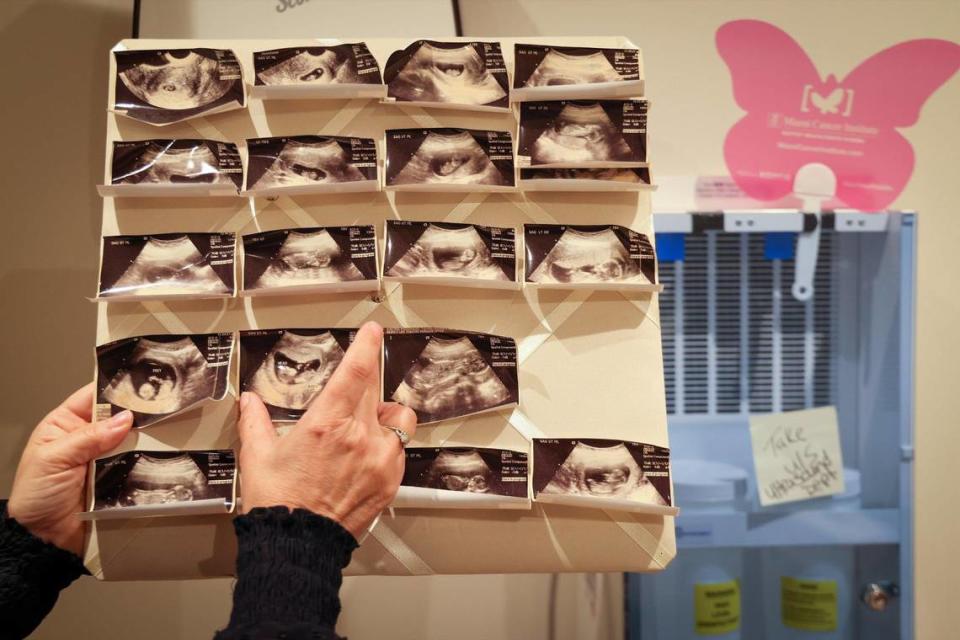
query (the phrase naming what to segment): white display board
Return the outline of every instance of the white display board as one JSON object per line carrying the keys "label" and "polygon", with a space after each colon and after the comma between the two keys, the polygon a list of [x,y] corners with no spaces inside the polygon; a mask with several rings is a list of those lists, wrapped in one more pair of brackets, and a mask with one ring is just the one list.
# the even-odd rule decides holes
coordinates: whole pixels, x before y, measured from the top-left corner
{"label": "white display board", "polygon": [[[530,438],[608,438],[668,447],[657,293],[575,290],[488,290],[386,283],[378,294],[350,293],[200,301],[99,303],[97,345],[130,336],[160,333],[198,333],[284,327],[356,327],[369,318],[389,327],[433,326],[511,336],[518,341],[520,365],[520,408],[425,426],[418,431],[415,444],[426,446],[466,446],[530,450]],[[397,509],[385,513],[354,555],[346,574],[404,575],[586,571],[649,571],[662,569],[676,554],[673,517],[550,504],[535,504],[531,510]],[[523,223],[616,224],[653,236],[649,192],[439,194],[382,192],[262,198],[104,198],[103,235],[217,231],[244,233],[277,228],[372,224],[382,237],[384,219],[464,221],[484,225],[520,227]],[[107,181],[113,140],[202,137],[242,143],[246,138],[302,134],[353,135],[383,140],[385,128],[450,126],[516,131],[515,114],[445,111],[358,100],[248,101],[248,108],[157,128],[107,112]],[[164,579],[230,575],[234,571],[235,539],[230,515],[97,521],[84,557],[89,570],[101,580]],[[121,448],[147,450],[236,448],[236,361],[227,398],[131,434]],[[129,40],[117,46],[134,49],[206,47],[234,50],[250,82],[253,51],[309,43],[305,41],[204,40]],[[514,41],[609,47],[634,46],[622,37],[501,39],[509,70]],[[366,39],[382,68],[389,54],[409,44],[409,39]]]}

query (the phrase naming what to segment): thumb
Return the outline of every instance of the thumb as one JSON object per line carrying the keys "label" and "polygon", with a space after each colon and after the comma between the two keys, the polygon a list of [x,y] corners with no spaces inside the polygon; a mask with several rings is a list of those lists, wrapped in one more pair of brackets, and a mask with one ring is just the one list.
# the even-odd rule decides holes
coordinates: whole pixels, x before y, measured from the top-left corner
{"label": "thumb", "polygon": [[244,392],[240,399],[240,416],[238,426],[238,432],[241,444],[241,456],[246,452],[247,457],[252,452],[262,452],[270,449],[277,439],[277,435],[266,407],[258,395],[250,392]]}
{"label": "thumb", "polygon": [[130,430],[133,422],[133,415],[131,411],[126,410],[103,421],[92,423],[65,435],[51,444],[51,455],[53,459],[64,464],[68,468],[85,464],[118,446]]}

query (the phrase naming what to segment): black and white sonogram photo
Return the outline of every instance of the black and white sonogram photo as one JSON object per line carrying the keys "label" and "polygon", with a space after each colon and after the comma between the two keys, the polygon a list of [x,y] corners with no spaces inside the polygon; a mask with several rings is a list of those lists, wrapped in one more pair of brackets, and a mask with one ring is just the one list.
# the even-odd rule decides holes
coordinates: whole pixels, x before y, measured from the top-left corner
{"label": "black and white sonogram photo", "polygon": [[517,260],[515,230],[511,228],[489,227],[464,223],[428,222],[387,220],[386,225],[383,276],[389,278],[440,280],[453,282],[477,280],[508,285],[516,281]]}
{"label": "black and white sonogram photo", "polygon": [[439,329],[387,329],[384,336],[384,400],[402,404],[416,411],[420,425],[516,405],[519,397],[517,349],[515,339],[482,333],[456,332]]}
{"label": "black and white sonogram photo", "polygon": [[255,84],[259,86],[298,85],[329,85],[382,84],[379,65],[364,42],[359,43],[318,46],[295,47],[264,51],[254,52]]}
{"label": "black and white sonogram photo", "polygon": [[243,107],[245,102],[241,65],[231,50],[196,48],[151,50],[115,51],[116,69],[114,111],[148,124],[166,125],[211,112]]}
{"label": "black and white sonogram photo", "polygon": [[486,131],[450,128],[400,129],[386,131],[386,184],[388,188],[430,190],[503,190],[514,187],[514,165],[511,133],[503,131]]}
{"label": "black and white sonogram photo", "polygon": [[240,392],[255,392],[264,402],[273,421],[297,421],[323,389],[344,357],[346,351],[356,334],[356,329],[309,328],[289,328],[240,331]]}
{"label": "black and white sonogram photo", "polygon": [[509,89],[507,74],[500,43],[496,42],[446,42],[419,40],[400,51],[396,51],[389,57],[383,74],[389,97],[404,102],[428,103],[437,106],[462,106],[507,109]]}
{"label": "black and white sonogram photo", "polygon": [[140,236],[105,236],[103,240],[98,298],[123,299],[134,299],[190,297],[229,297],[235,294],[235,235],[231,233],[190,233],[186,234],[163,234]]}
{"label": "black and white sonogram photo", "polygon": [[247,140],[248,164],[245,191],[280,192],[292,187],[316,187],[318,191],[346,184],[358,185],[364,183],[372,190],[378,189],[377,158],[376,145],[374,139],[336,136],[298,136],[251,139]]}
{"label": "black and white sonogram photo", "polygon": [[639,285],[656,285],[656,259],[654,249],[647,236],[626,228],[614,225],[570,225],[524,224],[525,264],[525,279],[528,283],[562,288],[566,286]]}
{"label": "black and white sonogram photo", "polygon": [[415,487],[478,494],[488,494],[524,498],[528,498],[528,453],[489,448],[433,447],[407,447],[405,451],[405,469],[401,485]]}
{"label": "black and white sonogram photo", "polygon": [[565,169],[526,168],[520,169],[520,188],[527,189],[533,185],[540,190],[561,190],[565,191],[586,190],[605,190],[650,188],[651,184],[649,168],[645,167],[631,167],[633,168]]}
{"label": "black and white sonogram photo", "polygon": [[533,481],[534,498],[539,499],[542,495],[555,496],[573,496],[623,500],[658,506],[671,506],[669,448],[618,440],[594,439],[533,439],[534,468]]}
{"label": "black and white sonogram photo", "polygon": [[647,162],[646,135],[648,103],[644,100],[620,100],[586,101],[560,100],[556,101],[527,102],[520,104],[520,119],[518,161],[522,166],[565,167],[572,168],[617,167],[643,164]]}
{"label": "black and white sonogram photo", "polygon": [[296,288],[311,288],[350,289],[377,288],[378,283],[375,230],[373,226],[350,226],[346,227],[320,227],[274,230],[243,236],[244,257],[243,268],[243,289],[245,294],[277,293]]}
{"label": "black and white sonogram photo", "polygon": [[151,185],[164,186],[187,185],[195,186],[212,185],[228,185],[239,191],[242,180],[242,163],[237,147],[231,143],[212,140],[192,139],[156,139],[140,141],[118,141],[113,143],[111,185]]}
{"label": "black and white sonogram photo", "polygon": [[616,49],[538,45],[517,43],[514,49],[514,88],[519,89],[535,87],[555,87],[559,90],[569,90],[575,85],[586,85],[604,83],[619,83],[640,80],[639,69],[639,53],[637,49]]}
{"label": "black and white sonogram photo", "polygon": [[146,427],[174,414],[181,412],[207,400],[222,400],[227,392],[229,369],[234,341],[232,333],[139,336],[119,340],[97,347],[97,418],[101,420],[127,409],[134,413],[134,427]]}
{"label": "black and white sonogram photo", "polygon": [[233,504],[237,465],[234,452],[230,449],[197,451],[131,451],[96,460],[94,474],[94,511],[217,500],[222,501],[224,512],[229,511]]}

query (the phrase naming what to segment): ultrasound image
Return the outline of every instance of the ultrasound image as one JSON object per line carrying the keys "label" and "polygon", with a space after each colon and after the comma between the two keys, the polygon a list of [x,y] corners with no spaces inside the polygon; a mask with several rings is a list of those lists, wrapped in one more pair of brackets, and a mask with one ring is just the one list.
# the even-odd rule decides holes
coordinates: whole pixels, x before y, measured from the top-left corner
{"label": "ultrasound image", "polygon": [[466,131],[451,135],[430,132],[424,140],[417,151],[395,177],[393,185],[434,183],[479,184],[499,185],[503,183],[503,177],[493,164],[473,137]]}
{"label": "ultrasound image", "polygon": [[176,50],[114,51],[117,63],[117,81],[115,85],[115,109],[133,118],[152,124],[167,124],[199,115],[212,110],[219,110],[233,102],[233,108],[245,105],[240,65],[232,51],[205,49],[174,49]]}
{"label": "ultrasound image", "polygon": [[[632,91],[638,96],[642,90],[639,73],[639,51],[635,49],[613,49],[536,45],[517,43],[515,47],[514,74],[514,87],[520,100],[535,94],[531,89],[556,89],[559,96],[566,90],[566,98],[575,94],[582,97],[590,95],[595,97],[624,95],[624,91]],[[607,83],[617,83],[616,87],[604,86],[590,87]],[[539,90],[536,94],[544,97],[550,95]]]}
{"label": "ultrasound image", "polygon": [[418,447],[409,447],[405,450],[406,460],[404,476],[400,485],[473,494],[498,495],[527,498],[528,457],[526,453],[500,449],[445,447],[440,448]]}
{"label": "ultrasound image", "polygon": [[536,167],[608,168],[634,165],[641,166],[646,162],[646,133],[648,104],[645,100],[561,101],[525,102],[520,106],[520,130],[518,154],[522,163]]}
{"label": "ultrasound image", "polygon": [[279,85],[366,84],[381,84],[378,64],[365,43],[354,43],[323,46],[295,47],[254,53],[255,81],[257,85],[275,86]]}
{"label": "ultrasound image", "polygon": [[631,149],[605,111],[599,104],[585,106],[568,103],[554,121],[552,126],[546,129],[535,142],[532,149],[531,158],[533,164],[570,163],[614,161],[629,161],[632,154]]}
{"label": "ultrasound image", "polygon": [[[165,234],[152,236],[113,236],[104,238],[99,298],[151,298],[184,296],[195,297],[224,297],[234,295],[234,234]],[[216,272],[211,263],[216,264]]]}
{"label": "ultrasound image", "polygon": [[551,48],[524,85],[529,87],[544,86],[570,85],[620,81],[622,79],[604,54],[599,51],[590,52],[578,55]]}
{"label": "ultrasound image", "polygon": [[269,138],[248,140],[249,162],[247,181],[247,190],[262,190],[286,187],[328,185],[353,182],[377,180],[375,143],[370,139],[313,136],[302,136],[294,138]]}
{"label": "ultrasound image", "polygon": [[[496,229],[466,224],[422,223],[387,221],[385,264],[385,277],[412,278],[441,277],[509,281],[514,280],[515,266],[512,229]],[[498,259],[494,258],[492,250],[495,242],[498,250]],[[504,264],[511,264],[510,276],[504,268]]]}
{"label": "ultrasound image", "polygon": [[260,84],[271,85],[297,84],[302,83],[340,84],[358,83],[360,80],[353,57],[341,47],[305,50],[256,74]]}
{"label": "ultrasound image", "polygon": [[236,472],[235,456],[232,450],[211,451],[160,451],[156,452],[132,451],[97,460],[95,464],[94,493],[94,511],[148,506],[170,505],[216,499],[222,499],[222,510],[227,511],[232,505]]}
{"label": "ultrasound image", "polygon": [[203,334],[198,335],[147,336],[116,341],[98,348],[98,417],[128,409],[134,412],[134,427],[143,427],[209,399],[222,399],[226,391],[226,381],[233,339],[231,334]]}
{"label": "ultrasound image", "polygon": [[499,43],[449,43],[420,41],[391,55],[386,67],[385,76],[389,96],[399,101],[497,107],[507,108],[507,78]]}
{"label": "ultrasound image", "polygon": [[481,334],[459,334],[404,330],[387,331],[385,342],[385,369],[384,398],[407,406],[415,411],[421,424],[473,414],[517,402],[518,392],[516,373],[516,348],[514,340]]}
{"label": "ultrasound image", "polygon": [[525,225],[525,237],[527,282],[542,285],[595,285],[612,284],[639,285],[655,283],[655,257],[648,239],[641,234],[616,226],[595,226]]}
{"label": "ultrasound image", "polygon": [[294,230],[282,230],[244,236],[244,290],[256,291],[292,287],[305,287],[376,280],[375,232],[372,227],[309,228]]}
{"label": "ultrasound image", "polygon": [[340,329],[278,329],[246,331],[240,333],[240,385],[241,391],[255,392],[264,401],[273,421],[296,421],[301,417],[310,404],[320,393],[343,358],[355,331]]}
{"label": "ultrasound image", "polygon": [[227,185],[238,186],[241,173],[239,155],[234,144],[202,140],[182,140],[155,140],[139,142],[115,142],[113,152],[112,185]]}
{"label": "ultrasound image", "polygon": [[534,440],[534,489],[536,494],[571,496],[622,500],[660,506],[670,506],[669,450],[661,447],[621,441],[592,439],[588,440]]}

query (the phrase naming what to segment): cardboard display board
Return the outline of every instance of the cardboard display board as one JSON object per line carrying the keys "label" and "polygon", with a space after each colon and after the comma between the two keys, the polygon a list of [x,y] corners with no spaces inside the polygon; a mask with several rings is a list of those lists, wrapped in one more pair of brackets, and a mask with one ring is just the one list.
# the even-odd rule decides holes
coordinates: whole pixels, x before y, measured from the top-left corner
{"label": "cardboard display board", "polygon": [[[409,286],[387,281],[378,293],[352,292],[197,300],[98,303],[97,345],[137,335],[221,332],[291,327],[352,328],[369,319],[388,327],[441,327],[513,337],[518,344],[520,407],[423,426],[412,446],[496,448],[533,453],[532,438],[625,440],[663,447],[668,445],[657,293],[577,290],[499,290],[436,286]],[[410,575],[530,572],[656,571],[675,556],[674,518],[669,516],[534,502],[532,509],[397,509],[383,513],[354,555],[346,574]],[[431,193],[383,191],[251,198],[104,198],[103,236],[217,231],[244,234],[300,227],[373,225],[382,244],[385,219],[458,222],[518,228],[526,224],[616,224],[653,237],[649,192],[557,193]],[[300,135],[360,136],[377,139],[382,159],[385,129],[449,127],[517,132],[515,114],[441,110],[369,99],[262,101],[253,97],[246,108],[170,124],[162,128],[162,137],[215,139],[240,143],[251,138]],[[87,567],[100,580],[173,579],[232,575],[236,550],[231,516],[224,514],[96,521],[84,555]],[[131,433],[116,452],[236,449],[238,362],[234,359],[227,396]],[[143,49],[207,47],[233,50],[243,67],[245,83],[253,82],[252,52],[312,44],[309,40],[186,41],[129,39],[117,47]],[[110,179],[109,151],[114,142],[161,137],[157,127],[107,112],[105,181]],[[515,42],[618,48],[634,46],[623,37],[500,39],[509,71]],[[411,43],[400,39],[364,40],[382,66],[390,53]]]}

